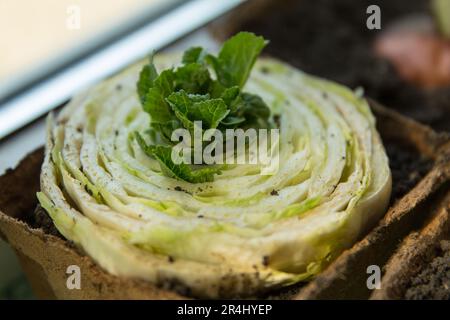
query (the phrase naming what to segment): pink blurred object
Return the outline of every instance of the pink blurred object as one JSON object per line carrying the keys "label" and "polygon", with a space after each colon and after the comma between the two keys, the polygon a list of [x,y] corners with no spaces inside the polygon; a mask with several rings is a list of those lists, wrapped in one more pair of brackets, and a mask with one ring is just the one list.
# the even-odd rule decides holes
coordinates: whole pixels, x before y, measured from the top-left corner
{"label": "pink blurred object", "polygon": [[393,64],[397,71],[404,79],[421,87],[428,88],[433,88],[445,86],[450,86],[450,41],[440,37],[430,32],[407,31],[403,30],[401,31],[393,31],[382,34],[375,43],[375,50],[378,55],[387,59]]}

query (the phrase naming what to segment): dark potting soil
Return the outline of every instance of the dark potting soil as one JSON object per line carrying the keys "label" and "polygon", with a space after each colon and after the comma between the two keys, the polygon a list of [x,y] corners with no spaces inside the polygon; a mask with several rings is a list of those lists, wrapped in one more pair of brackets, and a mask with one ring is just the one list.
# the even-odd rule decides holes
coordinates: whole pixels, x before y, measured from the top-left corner
{"label": "dark potting soil", "polygon": [[433,165],[433,161],[421,155],[415,150],[412,148],[405,146],[394,141],[385,140],[383,141],[389,160],[393,183],[392,184],[391,203],[400,198],[411,190],[431,169]]}
{"label": "dark potting soil", "polygon": [[[264,52],[286,61],[308,73],[333,80],[353,88],[360,86],[364,88],[366,95],[387,106],[430,126],[439,131],[450,131],[450,87],[429,91],[425,91],[407,83],[399,77],[389,62],[376,56],[372,50],[375,37],[393,23],[414,14],[429,14],[429,0],[297,0],[288,6],[273,10],[261,17],[250,17],[237,29],[255,32],[271,40]],[[373,4],[379,5],[381,10],[381,30],[370,30],[366,27],[367,7]]]}
{"label": "dark potting soil", "polygon": [[417,275],[412,279],[409,287],[405,294],[405,299],[419,300],[428,299],[450,300],[450,241],[441,241],[437,256]]}

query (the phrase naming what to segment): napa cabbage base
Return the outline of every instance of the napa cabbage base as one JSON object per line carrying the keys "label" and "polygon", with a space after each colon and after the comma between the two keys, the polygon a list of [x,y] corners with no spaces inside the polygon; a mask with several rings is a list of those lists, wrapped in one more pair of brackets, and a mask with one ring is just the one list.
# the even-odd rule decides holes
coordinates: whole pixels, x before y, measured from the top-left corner
{"label": "napa cabbage base", "polygon": [[[310,76],[277,60],[265,58],[257,60],[243,91],[262,97],[273,115],[278,115],[280,129],[279,170],[271,175],[262,175],[263,165],[230,165],[223,168],[220,175],[214,174],[213,181],[191,182],[167,175],[157,160],[147,155],[141,146],[158,144],[147,132],[151,116],[142,110],[135,85],[145,64],[137,64],[73,99],[55,119],[49,115],[46,150],[41,175],[41,191],[37,196],[63,236],[71,241],[103,268],[114,275],[140,279],[159,285],[172,283],[194,297],[213,298],[253,297],[262,293],[310,279],[353,243],[384,214],[391,192],[391,178],[386,155],[375,125],[375,121],[364,98],[337,84]],[[153,61],[158,70],[168,69],[180,60],[180,56],[156,55]]]}

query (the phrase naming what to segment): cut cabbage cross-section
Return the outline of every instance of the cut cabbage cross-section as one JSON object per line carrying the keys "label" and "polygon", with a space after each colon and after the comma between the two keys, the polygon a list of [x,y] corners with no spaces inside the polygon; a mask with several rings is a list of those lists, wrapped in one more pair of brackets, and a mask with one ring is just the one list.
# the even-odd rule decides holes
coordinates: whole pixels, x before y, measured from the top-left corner
{"label": "cut cabbage cross-section", "polygon": [[[160,285],[168,283],[188,289],[192,296],[209,298],[253,296],[313,277],[376,222],[385,211],[391,192],[391,178],[387,158],[367,102],[350,90],[337,84],[307,75],[274,59],[264,58],[257,61],[244,90],[262,97],[279,120],[280,135],[279,152],[279,170],[270,175],[261,175],[262,166],[258,164],[229,165],[211,182],[193,184],[163,175],[158,162],[145,154],[136,140],[136,131],[150,141],[151,137],[145,134],[150,118],[142,111],[135,87],[142,64],[137,64],[73,99],[56,118],[49,116],[46,152],[41,175],[41,191],[37,196],[63,236],[72,241],[108,272],[119,276],[142,279]],[[155,65],[162,70],[173,65],[180,57],[175,55],[157,55]]]}

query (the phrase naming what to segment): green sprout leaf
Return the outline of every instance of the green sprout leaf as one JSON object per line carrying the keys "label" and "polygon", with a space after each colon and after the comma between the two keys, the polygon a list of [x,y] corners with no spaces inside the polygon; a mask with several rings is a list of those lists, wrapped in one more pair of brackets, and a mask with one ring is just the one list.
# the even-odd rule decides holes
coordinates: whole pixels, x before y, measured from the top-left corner
{"label": "green sprout leaf", "polygon": [[[181,66],[165,70],[158,74],[151,57],[149,62],[141,71],[137,86],[137,93],[142,104],[143,110],[149,114],[151,131],[155,141],[163,141],[162,145],[147,146],[138,138],[139,144],[146,154],[158,160],[164,173],[191,182],[211,181],[217,170],[205,168],[194,171],[189,165],[175,165],[169,158],[171,148],[177,142],[171,141],[172,132],[179,128],[185,128],[192,133],[196,125],[196,121],[202,121],[202,131],[213,129],[225,130],[231,128],[268,127],[268,119],[271,111],[259,96],[242,91],[257,58],[261,51],[267,43],[263,38],[247,32],[241,32],[225,42],[217,57],[210,54],[200,47],[194,47],[189,49],[184,53]],[[210,72],[211,67],[216,77],[212,78]]]}
{"label": "green sprout leaf", "polygon": [[188,165],[183,163],[179,164],[175,164],[172,159],[172,149],[170,146],[160,145],[147,145],[142,136],[136,133],[136,139],[142,150],[148,155],[156,159],[160,165],[162,173],[169,177],[195,183],[210,182],[214,180],[214,175],[222,173],[221,172],[220,168],[213,166],[204,166],[203,168],[194,170]]}

